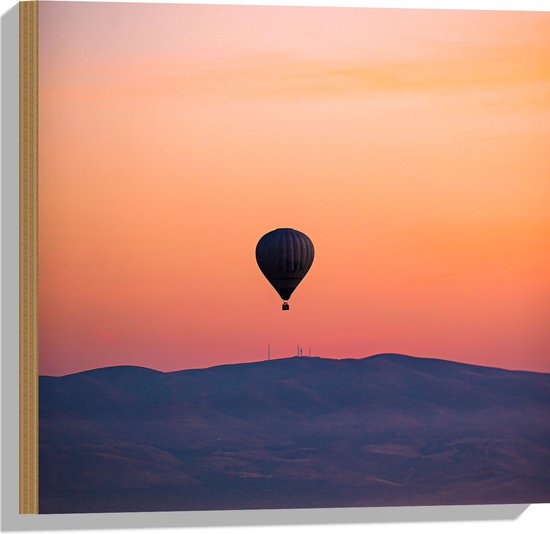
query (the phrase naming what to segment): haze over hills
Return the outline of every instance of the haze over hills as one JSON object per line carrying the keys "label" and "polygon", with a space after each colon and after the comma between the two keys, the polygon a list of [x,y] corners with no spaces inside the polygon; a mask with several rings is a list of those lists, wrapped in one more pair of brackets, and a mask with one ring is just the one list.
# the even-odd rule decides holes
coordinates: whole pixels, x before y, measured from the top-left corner
{"label": "haze over hills", "polygon": [[41,513],[272,508],[541,502],[550,501],[550,374],[509,370],[393,354],[383,354],[361,359],[338,359],[299,357],[165,373],[141,367],[124,366],[97,369],[66,376],[40,378],[40,507]]}

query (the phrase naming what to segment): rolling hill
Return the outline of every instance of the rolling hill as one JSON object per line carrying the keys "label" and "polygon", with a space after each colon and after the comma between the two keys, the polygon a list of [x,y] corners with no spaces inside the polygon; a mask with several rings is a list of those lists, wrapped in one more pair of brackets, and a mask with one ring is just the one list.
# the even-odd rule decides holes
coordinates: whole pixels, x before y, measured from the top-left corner
{"label": "rolling hill", "polygon": [[448,504],[550,502],[550,375],[477,366],[448,361],[391,354],[382,354],[360,359],[336,359],[299,357],[165,373],[145,368],[129,366],[102,368],[60,377],[40,376],[40,513],[331,507]]}

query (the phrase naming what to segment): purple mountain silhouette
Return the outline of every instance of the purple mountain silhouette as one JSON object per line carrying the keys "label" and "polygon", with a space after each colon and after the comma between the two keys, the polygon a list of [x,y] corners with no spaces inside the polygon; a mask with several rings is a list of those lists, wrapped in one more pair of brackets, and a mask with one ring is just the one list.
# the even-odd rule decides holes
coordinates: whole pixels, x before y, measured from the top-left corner
{"label": "purple mountain silhouette", "polygon": [[408,505],[548,502],[550,498],[550,374],[515,371],[393,354],[383,354],[360,359],[291,358],[167,373],[131,366],[103,368],[61,377],[40,377],[40,511],[44,513],[330,507]]}

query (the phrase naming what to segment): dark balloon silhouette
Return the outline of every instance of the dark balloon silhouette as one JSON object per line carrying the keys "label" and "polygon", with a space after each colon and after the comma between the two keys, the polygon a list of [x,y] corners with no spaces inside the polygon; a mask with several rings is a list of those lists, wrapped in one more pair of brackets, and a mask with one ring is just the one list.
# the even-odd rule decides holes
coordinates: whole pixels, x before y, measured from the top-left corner
{"label": "dark balloon silhouette", "polygon": [[[314,259],[314,246],[309,237],[303,233],[291,228],[279,228],[264,235],[259,241],[256,247],[256,260],[261,271],[283,300],[287,301],[310,269]],[[288,303],[284,302],[282,310],[289,310]]]}

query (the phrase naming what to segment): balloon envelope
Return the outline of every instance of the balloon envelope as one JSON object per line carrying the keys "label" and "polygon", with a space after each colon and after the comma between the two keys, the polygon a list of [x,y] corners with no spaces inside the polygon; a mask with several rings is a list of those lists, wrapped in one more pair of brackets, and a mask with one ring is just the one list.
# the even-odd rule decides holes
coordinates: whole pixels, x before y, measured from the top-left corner
{"label": "balloon envelope", "polygon": [[314,258],[314,245],[307,235],[291,228],[279,228],[264,235],[259,241],[256,247],[256,258],[259,268],[278,293],[283,300],[288,300],[293,292],[310,269]]}

